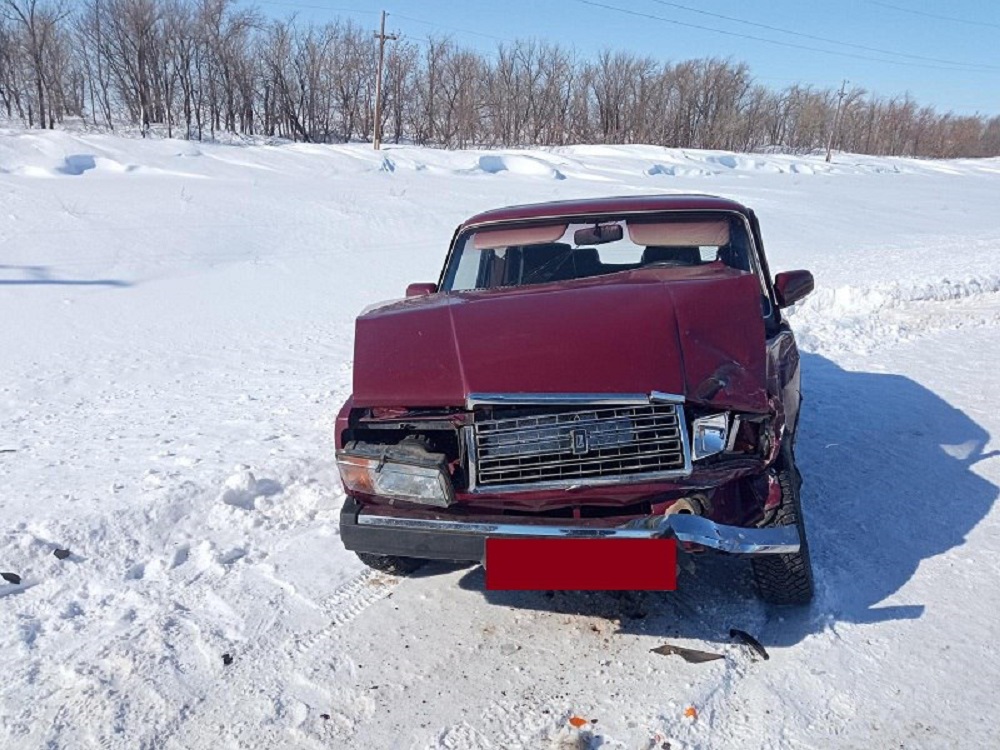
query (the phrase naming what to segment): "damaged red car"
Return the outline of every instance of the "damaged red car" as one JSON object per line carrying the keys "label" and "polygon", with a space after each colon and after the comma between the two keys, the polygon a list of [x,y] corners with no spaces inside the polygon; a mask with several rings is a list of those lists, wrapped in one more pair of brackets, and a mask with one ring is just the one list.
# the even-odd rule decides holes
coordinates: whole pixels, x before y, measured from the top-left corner
{"label": "damaged red car", "polygon": [[801,398],[799,353],[783,310],[814,289],[808,270],[770,275],[755,212],[733,200],[701,195],[659,195],[555,202],[498,209],[473,216],[456,230],[438,282],[409,285],[405,299],[367,310],[357,320],[352,394],[336,421],[337,461],[347,496],[340,519],[342,542],[369,566],[395,572],[408,572],[427,559],[482,562],[487,538],[673,538],[687,551],[749,555],[760,595],[773,603],[802,604],[812,599],[813,581],[801,509],[794,446]]}

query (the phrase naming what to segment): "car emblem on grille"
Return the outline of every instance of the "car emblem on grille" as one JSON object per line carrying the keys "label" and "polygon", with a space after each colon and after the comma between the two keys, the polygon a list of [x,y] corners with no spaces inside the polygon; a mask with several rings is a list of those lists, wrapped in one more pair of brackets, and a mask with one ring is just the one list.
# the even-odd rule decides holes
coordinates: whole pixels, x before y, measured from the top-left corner
{"label": "car emblem on grille", "polygon": [[590,448],[589,443],[589,435],[586,429],[580,428],[575,428],[570,431],[570,435],[572,444],[572,451],[574,455],[582,455],[588,453]]}

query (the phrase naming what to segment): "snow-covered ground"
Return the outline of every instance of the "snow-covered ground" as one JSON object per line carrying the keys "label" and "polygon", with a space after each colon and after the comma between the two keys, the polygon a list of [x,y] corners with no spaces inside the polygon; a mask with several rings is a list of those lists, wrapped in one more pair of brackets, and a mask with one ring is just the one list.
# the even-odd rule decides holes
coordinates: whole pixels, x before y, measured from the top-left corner
{"label": "snow-covered ground", "polygon": [[[19,574],[20,584],[0,582],[0,747],[9,748],[548,748],[939,747],[992,747],[1000,666],[993,636],[1000,572],[1000,415],[1000,160],[934,162],[842,155],[830,166],[820,158],[599,146],[516,152],[445,152],[414,147],[238,146],[0,130],[0,571]],[[793,314],[804,353],[806,400],[798,449],[818,584],[816,603],[806,611],[772,611],[754,599],[745,563],[708,559],[669,596],[486,593],[480,569],[434,565],[407,581],[366,572],[338,541],[336,519],[343,497],[333,460],[332,417],[350,388],[353,316],[371,302],[400,296],[407,282],[435,279],[454,226],[471,213],[500,205],[558,198],[663,191],[707,191],[741,200],[759,211],[772,269],[811,268],[818,291]],[[665,641],[726,653],[723,661],[697,665],[648,652]],[[757,634],[772,658],[757,662],[728,638],[731,626]],[[568,722],[573,715],[592,721],[582,732]]]}

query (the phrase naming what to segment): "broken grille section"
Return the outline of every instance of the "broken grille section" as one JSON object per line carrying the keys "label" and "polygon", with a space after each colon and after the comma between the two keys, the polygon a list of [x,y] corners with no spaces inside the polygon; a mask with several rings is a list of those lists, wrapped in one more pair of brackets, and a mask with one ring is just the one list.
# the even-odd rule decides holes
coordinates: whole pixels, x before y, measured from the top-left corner
{"label": "broken grille section", "polygon": [[477,485],[482,486],[534,483],[664,472],[684,473],[687,465],[681,429],[684,423],[682,406],[674,404],[651,404],[554,412],[536,415],[483,420],[477,420],[474,427]]}

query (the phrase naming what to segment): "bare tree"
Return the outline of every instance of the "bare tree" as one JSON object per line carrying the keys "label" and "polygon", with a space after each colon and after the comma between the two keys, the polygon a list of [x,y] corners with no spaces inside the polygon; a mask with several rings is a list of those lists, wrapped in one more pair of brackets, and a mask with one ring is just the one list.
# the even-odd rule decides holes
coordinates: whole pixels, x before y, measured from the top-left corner
{"label": "bare tree", "polygon": [[[293,18],[265,23],[261,15],[230,0],[0,0],[0,116],[49,129],[68,117],[81,117],[103,127],[137,126],[145,136],[155,128],[193,138],[256,134],[322,142],[362,140],[373,130],[377,46],[370,30],[349,21],[300,25]],[[745,63],[719,58],[666,62],[611,48],[590,58],[578,57],[556,44],[530,39],[501,44],[492,55],[465,48],[445,36],[427,39],[423,49],[404,39],[390,45],[386,56],[380,127],[397,143],[406,140],[449,147],[556,145],[585,142],[632,143],[739,150],[767,148],[806,152],[826,145],[839,98],[834,90],[796,84],[777,91],[756,81]],[[877,97],[856,86],[843,97],[834,147],[859,152],[932,157],[997,155],[1000,151],[1000,117],[960,116],[918,104],[911,96]]]}
{"label": "bare tree", "polygon": [[[34,81],[38,122],[41,127],[54,128],[55,119],[47,98],[50,87],[50,73],[53,67],[51,58],[61,22],[68,16],[70,10],[58,0],[51,2],[43,2],[39,0],[2,0],[0,10],[8,20],[21,27],[23,33],[22,43]],[[29,127],[33,122],[29,107]]]}
{"label": "bare tree", "polygon": [[[389,49],[385,65],[385,83],[383,89],[384,102],[381,111],[384,117],[391,121],[392,138],[396,144],[400,143],[404,137],[408,108],[415,98],[416,79],[418,66],[418,51],[414,44],[396,41]],[[385,122],[379,124],[384,130]]]}

